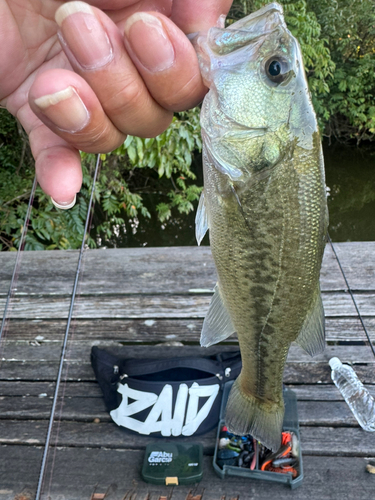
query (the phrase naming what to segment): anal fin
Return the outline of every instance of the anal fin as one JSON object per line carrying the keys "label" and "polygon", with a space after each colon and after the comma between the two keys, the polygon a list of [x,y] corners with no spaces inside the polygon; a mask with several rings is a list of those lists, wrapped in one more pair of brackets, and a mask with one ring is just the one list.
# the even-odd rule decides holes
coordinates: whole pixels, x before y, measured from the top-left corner
{"label": "anal fin", "polygon": [[325,322],[324,311],[319,286],[310,310],[305,320],[300,333],[295,342],[301,346],[306,352],[312,356],[314,356],[323,352],[325,348]]}
{"label": "anal fin", "polygon": [[208,347],[225,339],[235,332],[235,329],[229,314],[222,300],[218,285],[216,285],[213,296],[211,300],[209,308],[203,324],[201,335],[201,346]]}

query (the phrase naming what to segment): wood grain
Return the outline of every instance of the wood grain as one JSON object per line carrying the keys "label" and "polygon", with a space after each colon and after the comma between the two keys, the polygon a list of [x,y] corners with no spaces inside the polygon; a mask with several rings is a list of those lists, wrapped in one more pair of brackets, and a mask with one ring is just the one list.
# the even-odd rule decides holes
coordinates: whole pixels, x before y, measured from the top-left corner
{"label": "wood grain", "polygon": [[[213,289],[217,276],[209,247],[161,247],[157,248],[136,248],[103,250],[88,250],[85,255],[83,272],[84,278],[81,284],[80,294],[106,295],[110,293],[127,294],[148,293],[152,294],[171,293],[187,293],[192,289]],[[70,295],[78,258],[78,251],[34,251],[24,252],[17,284],[17,295],[30,294]],[[375,291],[375,242],[335,243],[335,248],[353,290]],[[321,285],[323,291],[338,291],[345,290],[346,286],[331,248],[327,245],[324,256],[321,274]],[[15,260],[15,254],[2,252],[0,272],[0,294],[7,294]]]}
{"label": "wood grain", "polygon": [[[200,484],[168,488],[144,483],[140,474],[145,446],[154,438],[129,433],[119,428],[110,420],[90,364],[91,346],[96,345],[135,359],[209,355],[238,348],[236,336],[207,350],[199,347],[200,332],[216,280],[216,273],[209,248],[187,247],[104,250],[87,251],[84,261],[84,272],[69,338],[63,372],[63,385],[59,394],[44,491],[53,500],[92,500],[94,493],[112,500],[217,500],[286,498],[336,500],[347,498],[367,500],[373,497],[374,477],[365,472],[366,457],[375,456],[375,436],[361,429],[331,379],[328,361],[333,355],[352,365],[361,379],[375,397],[375,362],[331,248],[327,245],[321,273],[321,285],[326,317],[326,351],[313,359],[296,345],[291,346],[283,380],[297,395],[304,468],[303,487],[293,491],[283,485],[227,478],[224,482],[215,475],[211,463],[216,437],[216,429],[196,439],[204,446],[204,477]],[[54,390],[78,253],[74,252],[25,252],[5,334],[0,345],[0,500],[32,500],[35,494]],[[373,343],[375,338],[375,242],[334,244]],[[4,306],[15,257],[12,253],[0,253],[0,308]]]}
{"label": "wood grain", "polygon": [[[121,500],[131,498],[138,500],[149,498],[149,495],[166,495],[173,500],[184,499],[191,493],[202,496],[202,500],[231,499],[236,496],[243,499],[268,500],[275,497],[281,500],[310,500],[315,497],[322,500],[343,499],[370,500],[373,496],[373,476],[365,471],[367,460],[362,457],[304,455],[304,479],[302,487],[294,490],[282,485],[268,482],[227,477],[224,482],[216,476],[211,465],[211,458],[207,456],[204,460],[204,477],[198,485],[181,486],[169,489],[162,486],[152,485],[143,481],[140,474],[143,458],[143,450],[132,450],[68,448],[63,447],[55,450],[53,476],[48,471],[44,489],[51,499],[89,500],[96,486],[96,491],[105,491],[111,485],[116,485],[116,491],[109,498],[113,500]],[[41,447],[1,446],[0,478],[1,482],[0,500],[14,500],[15,495],[27,487],[35,491],[36,483],[34,478],[37,474],[41,456]],[[13,478],[6,475],[4,471],[4,463],[14,467]],[[91,484],[95,476],[95,485]],[[22,462],[23,468],[17,467]]]}

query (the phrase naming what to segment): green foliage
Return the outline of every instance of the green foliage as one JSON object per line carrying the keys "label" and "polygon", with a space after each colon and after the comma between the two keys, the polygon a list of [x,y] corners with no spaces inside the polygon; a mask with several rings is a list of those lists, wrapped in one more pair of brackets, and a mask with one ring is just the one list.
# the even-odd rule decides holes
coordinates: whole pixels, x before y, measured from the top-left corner
{"label": "green foliage", "polygon": [[[36,191],[34,204],[28,230],[25,247],[26,250],[44,250],[78,248],[81,244],[87,208],[87,188],[83,187],[82,195],[80,195],[74,208],[67,211],[56,209],[48,196],[47,197],[38,186]],[[31,191],[33,176],[33,172],[20,172],[26,174],[23,178],[11,169],[0,171],[0,250],[17,250],[26,214],[28,201]],[[87,243],[91,247],[95,246],[95,242],[89,237]]]}
{"label": "green foliage", "polygon": [[[18,127],[17,123],[11,115],[4,110],[0,110],[0,250],[15,250],[14,243],[12,236],[21,233],[27,209],[27,204],[32,184],[33,177],[33,173],[28,161],[29,156],[25,154],[29,150],[25,136]],[[22,163],[26,162],[26,168]]]}
{"label": "green foliage", "polygon": [[330,82],[330,94],[321,97],[321,105],[326,108],[329,114],[328,124],[326,130],[327,135],[333,135],[339,139],[345,140],[354,138],[357,142],[375,139],[375,8],[373,0],[320,0],[316,2],[312,0],[307,1],[316,14],[323,35],[328,41],[332,59],[336,65],[336,69]]}
{"label": "green foliage", "polygon": [[155,138],[143,139],[129,135],[123,145],[114,152],[118,155],[127,154],[131,165],[138,168],[156,168],[160,178],[164,175],[168,178],[171,178],[172,174],[181,173],[194,180],[194,176],[190,169],[192,161],[192,151],[201,149],[201,141],[199,121],[199,107],[187,112],[182,112],[175,116],[169,128],[163,133]]}
{"label": "green foliage", "polygon": [[[155,208],[159,222],[163,222],[170,218],[175,210],[180,213],[188,213],[194,208],[193,204],[199,197],[202,188],[192,183],[196,177],[191,168],[194,153],[201,150],[201,141],[199,119],[199,107],[189,111],[178,113],[167,130],[155,138],[143,139],[129,135],[123,145],[109,155],[105,156],[104,162],[97,188],[102,210],[100,216],[101,222],[96,228],[97,238],[109,240],[125,225],[125,221],[130,219],[137,227],[139,223],[139,216],[150,218],[150,210],[143,204],[142,194],[157,194],[160,201]],[[87,159],[92,159],[92,155],[82,155]]]}
{"label": "green foliage", "polygon": [[[115,237],[128,220],[138,227],[140,217],[150,218],[150,210],[144,203],[142,195],[156,193],[160,202],[155,208],[160,223],[170,218],[174,210],[180,213],[187,213],[193,210],[193,202],[198,199],[201,189],[194,184],[195,176],[191,169],[193,154],[201,149],[201,142],[199,122],[199,108],[189,111],[180,113],[174,117],[171,126],[162,134],[152,139],[145,139],[129,136],[123,145],[112,153],[101,157],[103,162],[95,190],[95,201],[94,230],[86,242],[87,246],[94,247]],[[25,134],[14,119],[5,111],[1,110],[0,121],[0,250],[16,250],[19,243],[34,175],[33,164]],[[56,209],[49,198],[37,187],[25,248],[29,250],[54,249],[78,249],[81,244],[90,193],[96,155],[82,153],[83,183],[75,207],[67,211]]]}

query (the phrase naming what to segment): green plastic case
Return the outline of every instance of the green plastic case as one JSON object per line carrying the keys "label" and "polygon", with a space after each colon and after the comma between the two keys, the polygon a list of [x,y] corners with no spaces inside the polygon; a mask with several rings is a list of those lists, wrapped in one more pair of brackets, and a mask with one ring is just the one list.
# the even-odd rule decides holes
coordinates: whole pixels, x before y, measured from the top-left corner
{"label": "green plastic case", "polygon": [[170,443],[156,442],[147,445],[142,470],[142,476],[145,481],[156,484],[171,485],[182,485],[199,482],[202,478],[203,472],[202,470],[203,448],[201,444],[180,443]]}
{"label": "green plastic case", "polygon": [[[254,471],[236,466],[224,465],[222,469],[217,463],[217,456],[220,430],[225,423],[224,420],[225,410],[230,390],[233,384],[232,380],[225,385],[224,390],[220,414],[220,420],[218,428],[216,445],[213,460],[213,466],[217,474],[223,479],[229,476],[234,476],[251,479],[258,479],[287,484],[293,489],[301,485],[303,480],[303,467],[301,449],[301,445],[299,448],[299,474],[294,480],[291,474],[284,474],[267,471],[261,471],[259,468],[259,458],[257,455],[256,467]],[[283,426],[283,431],[293,431],[297,436],[300,444],[300,437],[298,419],[297,401],[295,393],[291,390],[285,388],[283,392],[285,407],[285,412]]]}

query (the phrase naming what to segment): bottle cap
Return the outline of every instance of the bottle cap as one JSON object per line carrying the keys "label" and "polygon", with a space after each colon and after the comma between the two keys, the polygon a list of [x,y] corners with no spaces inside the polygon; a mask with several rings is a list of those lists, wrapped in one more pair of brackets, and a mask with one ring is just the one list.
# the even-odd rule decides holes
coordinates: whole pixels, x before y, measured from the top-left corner
{"label": "bottle cap", "polygon": [[334,357],[329,360],[329,364],[332,370],[338,369],[342,364],[338,357]]}

